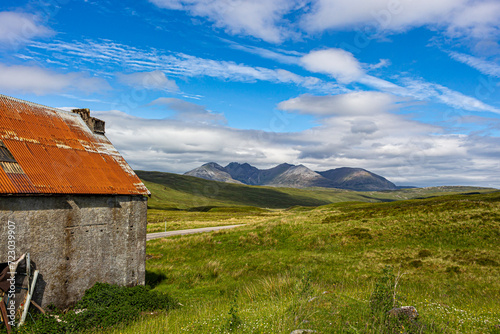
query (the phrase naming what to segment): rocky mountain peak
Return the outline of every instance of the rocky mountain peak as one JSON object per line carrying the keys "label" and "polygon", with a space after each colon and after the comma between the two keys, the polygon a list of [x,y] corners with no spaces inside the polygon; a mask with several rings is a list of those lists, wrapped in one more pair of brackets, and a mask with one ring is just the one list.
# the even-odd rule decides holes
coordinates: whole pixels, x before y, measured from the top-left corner
{"label": "rocky mountain peak", "polygon": [[214,162],[210,162],[184,174],[211,180],[252,185],[262,185],[280,187],[292,187],[296,188],[317,187],[337,188],[364,191],[394,190],[398,188],[387,179],[361,168],[342,167],[321,172],[316,172],[303,165],[295,165],[283,163],[272,168],[261,170],[247,163],[230,162],[225,168]]}

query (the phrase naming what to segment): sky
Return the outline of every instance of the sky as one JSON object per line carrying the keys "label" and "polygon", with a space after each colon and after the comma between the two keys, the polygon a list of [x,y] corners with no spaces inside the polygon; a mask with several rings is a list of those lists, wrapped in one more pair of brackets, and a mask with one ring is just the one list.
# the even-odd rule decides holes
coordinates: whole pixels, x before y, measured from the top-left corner
{"label": "sky", "polygon": [[182,173],[212,161],[225,165],[231,162],[249,163],[259,168],[269,168],[282,163],[301,164],[318,171],[341,167],[360,167],[381,175],[400,186],[470,185],[500,188],[500,0],[89,0],[1,0],[0,5],[0,93],[57,108],[90,108],[91,115],[106,121],[106,135],[134,169]]}

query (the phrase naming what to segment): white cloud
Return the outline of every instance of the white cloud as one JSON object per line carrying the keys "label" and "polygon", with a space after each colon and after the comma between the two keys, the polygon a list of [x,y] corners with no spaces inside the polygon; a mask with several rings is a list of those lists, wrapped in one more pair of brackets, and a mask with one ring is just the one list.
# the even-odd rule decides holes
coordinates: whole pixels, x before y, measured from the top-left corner
{"label": "white cloud", "polygon": [[20,93],[33,93],[40,95],[55,93],[59,93],[70,90],[77,90],[86,93],[92,93],[110,89],[109,84],[104,80],[100,78],[91,77],[85,74],[76,72],[62,74],[39,67],[35,66],[25,66],[19,65],[7,66],[0,63],[0,89],[11,92]]}
{"label": "white cloud", "polygon": [[360,64],[357,60],[351,53],[341,49],[327,49],[323,50],[313,51],[301,58],[301,62],[306,69],[313,72],[327,74],[331,76],[341,83],[349,83],[358,79],[364,74]]}
{"label": "white cloud", "polygon": [[300,64],[300,57],[304,55],[299,53],[291,54],[287,54],[284,52],[275,51],[259,47],[251,46],[244,45],[235,43],[231,41],[225,40],[232,48],[254,54],[258,55],[264,58],[275,60],[283,64]]}
{"label": "white cloud", "polygon": [[464,5],[468,0],[442,0],[438,1],[430,0],[423,0],[419,1],[405,0],[392,1],[382,0],[359,0],[355,4],[351,1],[347,0],[319,0],[314,2],[313,9],[310,14],[306,15],[303,20],[303,25],[307,31],[322,31],[328,29],[345,29],[368,24],[372,26],[378,31],[398,31],[405,30],[411,27],[426,25],[427,24],[441,22],[452,14],[454,10]]}
{"label": "white cloud", "polygon": [[292,39],[303,33],[321,33],[327,30],[357,30],[365,34],[370,38],[377,38],[387,34],[403,32],[413,28],[426,27],[433,30],[437,29],[449,37],[471,39],[477,42],[487,39],[497,39],[500,34],[500,3],[496,0],[390,0],[358,0],[354,2],[347,0],[149,0],[159,7],[174,10],[183,10],[194,16],[206,18],[218,27],[224,28],[227,33],[235,35],[249,35],[273,43],[280,43],[287,39]]}
{"label": "white cloud", "polygon": [[485,1],[469,1],[462,7],[455,11],[454,15],[449,20],[449,26],[447,30],[448,34],[452,36],[463,37],[471,37],[483,40],[500,35],[500,2],[493,0],[487,0]]}
{"label": "white cloud", "polygon": [[[304,67],[310,71],[328,74],[342,83],[358,82],[387,93],[422,101],[430,101],[442,103],[452,107],[472,111],[484,111],[496,113],[500,113],[500,109],[485,103],[474,97],[470,97],[441,85],[433,83],[427,82],[425,80],[406,77],[399,78],[401,85],[396,84],[367,74],[363,71],[363,67],[370,67],[370,65],[362,64],[350,53],[341,49],[325,49],[327,50],[313,51],[302,57],[301,61]],[[490,64],[486,65],[482,63],[482,68],[492,73],[497,69]],[[379,64],[374,65],[375,68],[386,65],[385,61],[381,60]],[[479,64],[476,60],[474,64]]]}
{"label": "white cloud", "polygon": [[[276,83],[283,83],[292,84],[325,93],[345,92],[344,88],[335,83],[327,82],[311,76],[301,76],[283,69],[273,69],[261,67],[255,67],[231,61],[224,61],[202,58],[181,53],[175,54],[168,54],[154,49],[144,50],[104,40],[98,42],[92,41],[67,43],[59,41],[48,43],[33,42],[31,45],[34,49],[43,50],[57,56],[58,59],[74,62],[76,61],[89,68],[94,68],[98,65],[103,67],[103,71],[114,72],[117,67],[121,68],[125,66],[129,69],[141,72],[161,71],[170,77],[174,76],[191,77],[207,76],[225,80],[244,82],[266,81]],[[33,54],[33,59],[38,59],[39,55]]]}
{"label": "white cloud", "polygon": [[350,30],[356,28],[360,28],[371,37],[386,33],[401,32],[417,27],[444,28],[445,33],[449,36],[482,39],[490,38],[499,35],[500,3],[494,0],[422,0],[418,1],[408,0],[389,1],[385,0],[359,0],[355,4],[349,0],[318,0],[313,2],[313,10],[302,18],[302,27],[308,32],[321,32],[328,29],[341,30]]}
{"label": "white cloud", "polygon": [[455,52],[449,52],[449,54],[453,59],[463,63],[477,70],[486,75],[495,77],[500,78],[500,65],[496,63],[492,62],[466,54]]}
{"label": "white cloud", "polygon": [[[365,168],[381,175],[398,184],[425,186],[429,185],[458,184],[498,186],[497,176],[500,171],[497,157],[500,139],[495,137],[486,138],[466,135],[440,134],[441,128],[406,119],[403,115],[376,110],[376,113],[338,114],[321,115],[321,125],[305,131],[293,133],[279,133],[251,130],[242,130],[219,125],[195,123],[180,119],[147,119],[131,116],[118,111],[94,112],[95,116],[106,121],[107,135],[132,166],[137,169],[166,171],[182,173],[209,161],[214,161],[224,164],[234,161],[247,162],[262,168],[285,162],[303,164],[315,170],[323,170],[345,166]],[[184,105],[182,101],[173,99],[167,101],[170,107],[179,103],[175,108],[196,113],[204,107],[193,105]],[[313,105],[328,104],[320,96],[316,102],[312,96],[308,101]],[[309,110],[304,99],[303,110]],[[372,99],[376,101],[381,97],[374,95]],[[346,103],[339,98],[338,103]]]}
{"label": "white cloud", "polygon": [[130,86],[135,87],[157,90],[164,90],[174,92],[178,91],[179,89],[175,81],[166,77],[164,73],[158,70],[148,72],[140,72],[129,74],[117,74],[119,81]]}
{"label": "white cloud", "polygon": [[52,30],[39,23],[40,20],[37,16],[24,13],[4,11],[0,13],[0,47],[16,48],[30,40],[37,37],[46,37],[55,34]]}
{"label": "white cloud", "polygon": [[290,31],[279,26],[284,22],[283,16],[293,9],[295,5],[294,1],[284,0],[149,0],[154,4],[163,8],[177,10],[185,10],[196,16],[204,17],[214,22],[216,26],[223,28],[229,33],[235,35],[243,34],[253,36],[269,42],[281,42],[285,38],[290,37]]}
{"label": "white cloud", "polygon": [[[145,50],[104,40],[99,42],[92,41],[67,43],[58,41],[48,43],[32,42],[32,48],[49,52],[58,59],[69,62],[79,62],[80,67],[94,68],[98,66],[103,67],[101,71],[96,73],[116,73],[116,69],[125,67],[141,72],[151,72],[160,71],[171,76],[194,77],[207,76],[224,80],[246,82],[265,81],[280,84],[291,84],[303,87],[315,93],[330,94],[345,93],[351,91],[341,84],[325,81],[313,76],[304,76],[282,69],[274,69],[259,67],[254,67],[239,63],[201,58],[184,54],[166,54],[155,49]],[[454,108],[461,108],[472,111],[485,111],[500,113],[499,109],[484,103],[476,98],[466,96],[441,85],[427,82],[421,79],[405,78],[400,78],[400,85],[366,74],[362,67],[369,69],[370,65],[360,63],[351,53],[340,49],[326,49],[328,50],[313,51],[299,59],[304,67],[309,66],[310,71],[325,73],[335,77],[343,82],[352,80],[384,92],[423,101],[437,101],[448,105]],[[44,57],[38,58],[41,54],[33,53],[32,60],[38,60],[43,61]]]}
{"label": "white cloud", "polygon": [[376,64],[372,64],[366,65],[369,70],[375,70],[377,69],[386,67],[391,65],[391,61],[388,59],[380,59],[379,63]]}
{"label": "white cloud", "polygon": [[437,102],[445,104],[451,107],[471,111],[475,111],[500,113],[500,109],[485,103],[476,98],[468,96],[438,84],[427,82],[421,79],[405,77],[400,78],[401,86],[382,79],[367,75],[363,76],[365,77],[360,78],[359,82],[373,88],[389,93],[404,97],[409,97],[416,100],[423,101]]}
{"label": "white cloud", "polygon": [[374,115],[396,108],[395,103],[402,100],[394,95],[378,92],[359,91],[345,94],[322,96],[302,95],[298,97],[282,102],[278,104],[278,109],[288,111],[297,111],[303,114],[310,114],[321,117],[330,116],[345,116]]}
{"label": "white cloud", "polygon": [[223,124],[227,122],[223,114],[215,113],[208,110],[203,106],[175,98],[158,98],[148,105],[156,105],[165,106],[172,110],[176,112],[175,119],[190,123],[213,124]]}
{"label": "white cloud", "polygon": [[216,161],[220,163],[228,163],[232,161],[250,161],[260,164],[276,164],[286,161],[292,161],[298,153],[285,141],[275,140],[282,135],[254,130],[241,130],[218,125],[195,123],[169,119],[147,119],[131,116],[118,111],[108,111],[106,112],[94,112],[95,116],[106,121],[106,134],[131,165],[137,169],[155,170],[177,172],[185,172],[202,164],[209,161]]}

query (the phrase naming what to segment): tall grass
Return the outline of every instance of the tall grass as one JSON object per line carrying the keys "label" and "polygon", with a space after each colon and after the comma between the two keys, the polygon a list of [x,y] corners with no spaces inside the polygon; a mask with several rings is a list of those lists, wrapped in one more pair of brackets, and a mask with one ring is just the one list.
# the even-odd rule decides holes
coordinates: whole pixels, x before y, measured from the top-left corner
{"label": "tall grass", "polygon": [[[246,216],[246,227],[213,233],[154,240],[148,243],[147,271],[161,274],[154,290],[168,292],[185,306],[162,314],[145,315],[133,325],[103,332],[111,333],[289,333],[295,329],[310,329],[322,333],[500,333],[500,193],[486,195],[446,196],[429,199],[377,204],[354,203],[329,205],[310,210],[287,210],[271,216]],[[391,266],[395,275],[400,278],[395,286],[399,304],[415,306],[420,315],[416,323],[390,323],[373,312],[373,296],[387,266]],[[242,321],[236,326],[227,326],[235,314]]]}

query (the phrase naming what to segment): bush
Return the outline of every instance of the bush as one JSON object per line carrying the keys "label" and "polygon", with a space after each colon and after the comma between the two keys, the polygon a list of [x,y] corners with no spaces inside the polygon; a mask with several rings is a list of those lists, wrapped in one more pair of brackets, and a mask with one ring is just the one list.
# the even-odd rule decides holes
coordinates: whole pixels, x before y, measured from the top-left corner
{"label": "bush", "polygon": [[221,329],[223,332],[224,330],[231,331],[236,331],[240,326],[243,322],[239,315],[238,314],[238,305],[237,301],[239,293],[237,289],[234,294],[230,309],[228,313],[229,316],[224,325]]}
{"label": "bush", "polygon": [[153,291],[148,286],[123,287],[102,283],[96,283],[92,288],[86,291],[81,301],[77,303],[76,308],[82,309],[96,307],[107,307],[123,305],[129,305],[135,308],[139,311],[167,310],[173,308],[176,303],[170,296]]}
{"label": "bush", "polygon": [[388,311],[395,307],[399,307],[399,303],[395,292],[396,278],[392,271],[392,267],[386,266],[382,272],[382,276],[378,279],[374,290],[370,298],[370,308],[373,315],[380,317],[385,318]]}
{"label": "bush", "polygon": [[51,334],[59,334],[66,333],[66,331],[63,323],[57,321],[54,317],[42,314],[38,314],[34,316],[34,320],[28,321],[24,326],[17,328],[17,326],[14,330],[15,333],[26,334],[38,333]]}
{"label": "bush", "polygon": [[82,299],[78,302],[74,308],[65,314],[59,316],[61,321],[59,323],[53,315],[47,315],[39,314],[31,321],[24,326],[18,329],[16,333],[42,333],[46,334],[75,333],[86,329],[111,327],[120,324],[126,325],[134,321],[139,317],[140,313],[145,311],[166,310],[174,308],[178,303],[170,296],[153,291],[148,287],[143,286],[125,287],[103,283],[96,283],[92,288],[87,290]]}

